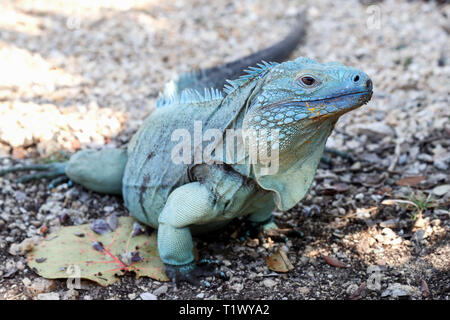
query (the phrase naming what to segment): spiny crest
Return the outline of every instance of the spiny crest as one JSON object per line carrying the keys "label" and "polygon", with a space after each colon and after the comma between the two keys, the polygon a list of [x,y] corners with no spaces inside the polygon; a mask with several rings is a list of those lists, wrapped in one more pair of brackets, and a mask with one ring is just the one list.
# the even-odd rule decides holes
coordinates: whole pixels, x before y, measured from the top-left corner
{"label": "spiny crest", "polygon": [[203,95],[196,90],[192,89],[187,89],[183,90],[180,94],[170,94],[166,92],[164,94],[160,93],[160,95],[156,103],[156,107],[158,108],[176,104],[182,104],[203,103],[210,102],[223,99],[223,95],[219,90],[212,88],[205,88]]}
{"label": "spiny crest", "polygon": [[250,67],[246,70],[243,71],[247,73],[234,80],[226,80],[228,84],[226,84],[223,90],[227,95],[244,84],[248,83],[248,82],[261,76],[268,70],[279,64],[275,62],[269,62],[263,61],[259,64],[257,64],[257,67]]}
{"label": "spiny crest", "polygon": [[284,70],[296,70],[300,68],[305,68],[312,65],[320,65],[320,63],[310,58],[304,57],[298,57],[297,59],[285,62],[281,64],[280,73]]}

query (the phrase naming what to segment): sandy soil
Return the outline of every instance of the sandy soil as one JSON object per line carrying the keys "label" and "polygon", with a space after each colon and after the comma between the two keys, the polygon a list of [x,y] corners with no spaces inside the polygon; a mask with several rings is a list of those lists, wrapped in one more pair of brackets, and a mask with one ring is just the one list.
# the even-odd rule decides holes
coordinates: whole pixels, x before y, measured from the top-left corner
{"label": "sandy soil", "polygon": [[[155,100],[164,83],[177,73],[230,61],[260,49],[284,36],[295,22],[297,13],[307,7],[309,19],[307,40],[292,56],[306,56],[322,61],[339,61],[362,69],[370,75],[374,84],[374,96],[368,106],[342,117],[327,146],[348,152],[354,159],[353,163],[333,155],[331,165],[322,164],[308,196],[288,213],[276,213],[276,223],[288,231],[277,235],[252,234],[249,239],[240,240],[244,222],[237,221],[227,227],[219,237],[197,238],[197,246],[200,256],[223,260],[221,269],[231,278],[227,281],[211,278],[209,287],[178,286],[126,275],[120,283],[104,288],[83,280],[81,289],[68,291],[65,280],[44,280],[27,267],[25,255],[11,253],[11,247],[27,238],[40,237],[65,225],[86,223],[108,214],[127,215],[121,198],[92,193],[78,186],[69,188],[66,183],[49,191],[46,181],[21,184],[14,182],[14,174],[0,178],[0,299],[340,299],[450,299],[449,201],[450,197],[449,50],[450,5],[427,1],[347,1],[338,3],[328,0],[304,1],[170,1],[95,1],[31,1],[2,1],[0,13],[0,166],[53,160],[82,148],[114,147],[125,144],[154,107]],[[295,267],[286,274],[270,272],[264,259],[279,250],[284,251]],[[393,199],[409,200],[416,205],[386,202]]]}

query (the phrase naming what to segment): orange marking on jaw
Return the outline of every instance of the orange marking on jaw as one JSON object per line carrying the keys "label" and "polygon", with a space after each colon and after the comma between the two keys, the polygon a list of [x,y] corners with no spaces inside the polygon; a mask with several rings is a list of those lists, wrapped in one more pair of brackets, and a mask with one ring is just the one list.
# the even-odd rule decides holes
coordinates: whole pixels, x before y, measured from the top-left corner
{"label": "orange marking on jaw", "polygon": [[308,109],[308,111],[312,112],[310,113],[314,112],[315,108],[316,107],[310,107],[308,102],[305,102],[306,105]]}

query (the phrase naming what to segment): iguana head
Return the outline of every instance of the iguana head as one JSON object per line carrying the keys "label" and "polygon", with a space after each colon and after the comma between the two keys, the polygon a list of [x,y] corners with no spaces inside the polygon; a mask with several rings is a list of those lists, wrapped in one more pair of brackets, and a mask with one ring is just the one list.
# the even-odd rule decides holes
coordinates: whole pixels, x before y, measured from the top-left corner
{"label": "iguana head", "polygon": [[243,127],[247,129],[279,129],[280,153],[286,152],[300,143],[309,143],[308,136],[318,130],[323,122],[336,122],[339,117],[345,113],[361,106],[369,101],[372,95],[372,82],[367,74],[357,69],[335,62],[322,64],[307,58],[300,58],[296,60],[276,65],[269,69],[262,79],[262,83],[252,96],[249,107],[244,120]]}
{"label": "iguana head", "polygon": [[[331,133],[338,118],[345,113],[361,106],[369,101],[372,95],[372,83],[368,75],[357,69],[345,66],[339,63],[328,63],[322,64],[306,58],[300,58],[296,60],[275,65],[266,64],[265,72],[260,72],[259,77],[253,77],[252,81],[258,82],[254,86],[251,94],[246,102],[246,110],[242,125],[243,128],[259,132],[264,129],[270,133],[257,139],[267,139],[272,149],[276,149],[278,153],[278,170],[272,174],[261,173],[262,164],[258,163],[252,165],[254,175],[259,185],[264,189],[274,191],[275,195],[275,201],[279,209],[286,210],[292,207],[305,196],[312,182],[327,139]],[[274,129],[278,132],[278,139],[272,139],[277,136],[271,133]]]}

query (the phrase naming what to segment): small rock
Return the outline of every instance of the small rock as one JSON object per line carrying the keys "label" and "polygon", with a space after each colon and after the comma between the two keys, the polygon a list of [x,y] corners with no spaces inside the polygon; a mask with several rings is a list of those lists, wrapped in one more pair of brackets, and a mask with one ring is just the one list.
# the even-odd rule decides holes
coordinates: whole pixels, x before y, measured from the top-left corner
{"label": "small rock", "polygon": [[387,289],[386,290],[382,292],[381,297],[385,297],[389,296],[396,297],[413,296],[417,294],[418,293],[418,289],[414,287],[406,285],[403,285],[399,283],[395,283],[390,285],[389,285]]}
{"label": "small rock", "polygon": [[237,292],[240,292],[244,287],[242,283],[236,283],[232,285],[231,288]]}
{"label": "small rock", "polygon": [[358,290],[359,286],[356,284],[351,284],[347,287],[346,292],[349,295],[351,295]]}
{"label": "small rock", "polygon": [[362,193],[357,193],[359,194],[355,195],[355,199],[360,200],[364,199],[364,194]]}
{"label": "small rock", "polygon": [[204,299],[205,295],[204,293],[200,293],[195,296],[200,299]]}
{"label": "small rock", "polygon": [[16,266],[17,269],[20,270],[24,270],[25,268],[25,264],[21,261],[17,261]]}
{"label": "small rock", "polygon": [[412,239],[414,241],[417,243],[421,243],[423,241],[425,233],[425,231],[421,229],[418,230],[413,234]]}
{"label": "small rock", "polygon": [[433,164],[437,169],[442,170],[444,171],[448,169],[448,167],[447,163],[442,160],[438,159],[437,159],[435,160],[434,160]]}
{"label": "small rock", "polygon": [[387,227],[385,227],[384,229],[383,227],[382,233],[384,236],[389,238],[392,239],[396,237],[396,233],[391,229]]}
{"label": "small rock", "polygon": [[95,233],[99,234],[103,234],[110,231],[110,228],[108,224],[105,220],[101,219],[97,219],[91,223],[91,228]]}
{"label": "small rock", "polygon": [[368,135],[368,136],[373,135],[382,136],[380,137],[389,136],[395,136],[395,131],[389,126],[382,122],[371,122],[373,123],[360,124],[356,125],[356,129],[358,133]]}
{"label": "small rock", "polygon": [[140,294],[141,299],[144,300],[157,300],[157,296],[149,292],[145,292],[145,293]]}
{"label": "small rock", "polygon": [[69,289],[68,291],[64,292],[63,296],[63,300],[77,300],[77,299],[79,295],[78,291],[77,291],[74,289]]}
{"label": "small rock", "polygon": [[304,295],[308,294],[310,292],[310,288],[306,287],[299,287],[296,289],[300,294]]}
{"label": "small rock", "polygon": [[25,286],[25,294],[31,297],[34,297],[38,295],[43,293],[47,293],[53,291],[56,287],[57,283],[53,280],[50,280],[42,278],[38,278],[28,285]]}
{"label": "small rock", "polygon": [[10,246],[9,253],[13,255],[23,255],[30,251],[34,248],[35,243],[34,239],[30,238],[26,238],[28,239],[24,239],[20,244],[17,244],[15,243]]}
{"label": "small rock", "polygon": [[223,260],[222,262],[225,266],[229,267],[232,263],[228,260]]}
{"label": "small rock", "polygon": [[60,298],[59,294],[55,292],[50,292],[52,293],[41,293],[37,295],[37,300],[60,300]]}
{"label": "small rock", "polygon": [[168,291],[168,287],[167,285],[163,285],[153,291],[153,293],[155,296],[159,296],[164,294]]}
{"label": "small rock", "polygon": [[308,263],[309,262],[309,258],[307,256],[303,256],[299,259],[301,264],[303,265]]}
{"label": "small rock", "polygon": [[25,286],[30,286],[32,282],[31,281],[30,279],[26,277],[26,278],[23,279],[22,282]]}
{"label": "small rock", "polygon": [[445,184],[447,185],[441,185],[434,188],[433,187],[432,193],[438,196],[442,196],[450,192],[450,184]]}
{"label": "small rock", "polygon": [[390,219],[385,221],[384,221],[380,223],[380,226],[384,228],[395,228],[397,225],[397,220],[395,219]]}
{"label": "small rock", "polygon": [[434,226],[439,226],[441,224],[441,220],[439,219],[435,219],[431,221],[431,224]]}
{"label": "small rock", "polygon": [[277,284],[274,280],[270,279],[266,279],[263,281],[263,285],[268,288],[272,288],[273,287]]}

